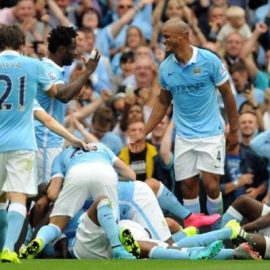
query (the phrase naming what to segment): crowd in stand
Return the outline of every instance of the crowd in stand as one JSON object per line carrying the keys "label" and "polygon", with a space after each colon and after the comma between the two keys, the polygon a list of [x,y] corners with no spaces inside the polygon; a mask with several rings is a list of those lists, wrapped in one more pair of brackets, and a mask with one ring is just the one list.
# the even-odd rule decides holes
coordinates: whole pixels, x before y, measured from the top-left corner
{"label": "crowd in stand", "polygon": [[[59,98],[64,112],[64,120],[59,116],[59,112],[51,113],[42,96],[36,96],[40,106],[65,126],[67,130],[80,140],[75,141],[76,145],[86,147],[83,142],[102,142],[124,163],[134,170],[137,180],[145,182],[157,179],[180,200],[182,200],[181,190],[175,178],[174,167],[175,125],[173,117],[173,104],[170,105],[166,114],[160,122],[138,147],[135,153],[129,149],[130,139],[142,132],[160,93],[159,66],[167,56],[163,43],[162,28],[167,20],[175,18],[183,20],[189,27],[189,37],[191,45],[211,51],[219,57],[229,73],[229,81],[234,97],[238,113],[238,127],[239,145],[235,148],[227,151],[225,161],[225,173],[220,180],[224,213],[238,199],[244,195],[270,206],[269,160],[270,156],[270,86],[269,82],[270,66],[270,6],[266,0],[109,0],[12,0],[1,2],[0,13],[0,25],[19,25],[25,36],[24,55],[37,59],[49,58],[58,64],[62,83],[76,90],[70,95],[61,94]],[[36,121],[36,132],[37,142],[42,161],[39,165],[38,183],[47,185],[50,179],[52,159],[46,164],[47,150],[65,147],[73,140],[63,142],[51,137]],[[67,35],[74,35],[76,43],[75,53],[70,61],[65,61],[65,57],[52,47],[52,33],[60,25],[72,30],[69,34],[61,33],[68,43],[62,46],[72,46]],[[224,125],[225,135],[229,133],[230,127],[222,95],[218,94],[219,107]],[[201,210],[207,211],[207,197],[202,188],[200,192]],[[91,53],[95,47],[99,50],[100,58],[96,63],[91,62]],[[194,76],[202,70],[194,70]],[[189,209],[189,205],[184,201],[184,205]],[[52,71],[49,76],[55,75]]]}

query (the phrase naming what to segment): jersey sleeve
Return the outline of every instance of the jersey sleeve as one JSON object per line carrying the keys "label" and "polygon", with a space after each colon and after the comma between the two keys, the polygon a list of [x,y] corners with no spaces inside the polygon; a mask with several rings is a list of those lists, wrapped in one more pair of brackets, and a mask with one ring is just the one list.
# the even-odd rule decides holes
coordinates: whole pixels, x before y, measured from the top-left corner
{"label": "jersey sleeve", "polygon": [[118,157],[114,154],[112,150],[105,145],[103,143],[102,146],[107,153],[109,157],[109,159],[111,162],[111,164],[115,164],[114,163],[117,159]]}
{"label": "jersey sleeve", "polygon": [[210,75],[212,79],[212,80],[216,86],[219,86],[226,82],[229,78],[228,72],[226,68],[220,59],[215,55],[211,53],[211,58],[209,62],[210,64]]}
{"label": "jersey sleeve", "polygon": [[270,159],[270,129],[259,134],[254,138],[252,140],[250,144],[250,147],[255,151],[257,155]]}
{"label": "jersey sleeve", "polygon": [[45,91],[48,91],[51,87],[53,84],[53,83],[47,73],[44,66],[41,61],[37,61],[37,79],[39,87]]}
{"label": "jersey sleeve", "polygon": [[33,111],[44,111],[44,110],[35,98],[33,106]]}
{"label": "jersey sleeve", "polygon": [[164,71],[162,63],[159,68],[159,82],[162,89],[168,91],[168,89],[165,82],[164,77]]}
{"label": "jersey sleeve", "polygon": [[66,171],[64,163],[64,152],[61,152],[54,160],[52,166],[51,174],[51,178],[58,177],[62,177],[64,178]]}

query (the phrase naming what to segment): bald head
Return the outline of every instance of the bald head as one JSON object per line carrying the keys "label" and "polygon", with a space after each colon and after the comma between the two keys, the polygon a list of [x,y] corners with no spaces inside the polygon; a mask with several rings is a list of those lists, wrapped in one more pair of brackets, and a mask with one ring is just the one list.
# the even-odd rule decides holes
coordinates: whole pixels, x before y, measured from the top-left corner
{"label": "bald head", "polygon": [[178,18],[172,18],[165,22],[165,24],[163,26],[162,30],[169,29],[173,31],[178,34],[179,33],[188,33],[189,31],[189,27],[185,22]]}
{"label": "bald head", "polygon": [[192,53],[192,49],[190,50],[189,31],[189,26],[179,18],[174,18],[167,21],[166,21],[162,29],[163,41],[163,42],[165,46],[166,52],[171,53],[177,54],[178,56],[183,53],[183,51],[189,50]]}

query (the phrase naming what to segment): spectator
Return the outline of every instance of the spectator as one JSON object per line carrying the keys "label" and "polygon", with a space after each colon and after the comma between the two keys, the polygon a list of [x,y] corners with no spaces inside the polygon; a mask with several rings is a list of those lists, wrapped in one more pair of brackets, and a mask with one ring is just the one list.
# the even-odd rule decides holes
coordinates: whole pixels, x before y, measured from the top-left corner
{"label": "spectator", "polygon": [[[129,26],[128,31],[127,29],[126,41],[122,49],[122,51],[133,51],[133,52],[140,46],[145,44],[145,42],[144,37],[142,32],[139,27],[133,26]],[[113,56],[111,63],[114,74],[120,74],[121,72],[120,65],[119,61],[122,54],[121,51]]]}
{"label": "spectator", "polygon": [[236,96],[236,100],[237,108],[239,109],[242,103],[247,99],[246,95],[251,91],[252,91],[256,103],[252,104],[250,104],[256,108],[256,106],[261,104],[264,100],[264,94],[262,90],[253,87],[249,76],[248,69],[245,65],[244,63],[240,62],[232,66],[231,71],[231,75],[237,92]]}
{"label": "spectator", "polygon": [[[146,140],[144,140],[140,143],[138,152],[132,153],[126,145],[120,152],[119,157],[123,162],[131,167],[135,171],[137,180],[145,181],[147,179],[153,177],[154,169],[154,158],[158,153],[155,147],[150,143],[146,142]],[[144,126],[145,125],[142,119],[134,118],[129,120],[127,128],[127,134],[129,138],[143,132]]]}
{"label": "spectator", "polygon": [[240,7],[234,6],[232,6],[227,9],[226,14],[228,21],[221,29],[217,36],[217,38],[218,42],[222,43],[227,36],[229,34],[233,32],[238,32],[245,39],[246,39],[250,38],[251,34],[251,33],[250,29],[245,20],[245,10]]}
{"label": "spectator", "polygon": [[113,114],[112,110],[110,108],[106,107],[99,107],[95,112],[92,119],[92,124],[90,130],[93,135],[99,140],[106,145],[117,155],[120,151],[123,146],[123,144],[119,136],[110,131],[112,128],[114,123]]}
{"label": "spectator", "polygon": [[[261,22],[257,24],[251,36],[245,43],[241,51],[240,57],[243,62],[245,63],[248,68],[248,70],[250,77],[254,82],[255,87],[260,89],[264,91],[268,88],[269,80],[269,75],[265,72],[259,69],[254,61],[253,52],[254,54],[254,48],[258,48],[255,52],[257,55],[259,48],[257,42],[260,36],[268,31],[268,29],[267,25],[262,22]],[[266,67],[268,66],[269,60],[268,58],[266,61]]]}
{"label": "spectator", "polygon": [[244,42],[244,40],[242,36],[237,32],[233,32],[229,34],[228,35],[224,41],[224,58],[226,61],[230,72],[231,70],[231,66],[234,64],[239,62],[240,58],[240,54],[243,48]]}
{"label": "spectator", "polygon": [[263,116],[263,121],[265,129],[266,130],[270,130],[270,90],[268,89],[264,94],[264,100],[265,108]]}
{"label": "spectator", "polygon": [[215,6],[211,6],[208,11],[208,15],[206,19],[202,18],[199,22],[199,25],[203,33],[207,39],[207,40],[215,42],[218,34],[222,27],[225,25],[226,21],[225,10],[223,7]]}

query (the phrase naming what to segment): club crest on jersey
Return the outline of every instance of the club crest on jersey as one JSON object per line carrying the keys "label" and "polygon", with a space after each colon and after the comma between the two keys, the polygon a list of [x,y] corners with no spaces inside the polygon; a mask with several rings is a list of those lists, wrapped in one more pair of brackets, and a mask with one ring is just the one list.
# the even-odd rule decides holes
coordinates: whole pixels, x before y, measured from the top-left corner
{"label": "club crest on jersey", "polygon": [[194,67],[193,70],[193,74],[196,75],[200,75],[201,73],[201,68],[199,67]]}
{"label": "club crest on jersey", "polygon": [[48,72],[49,78],[53,81],[57,80],[56,79],[56,74],[52,72],[50,72],[49,74]]}

